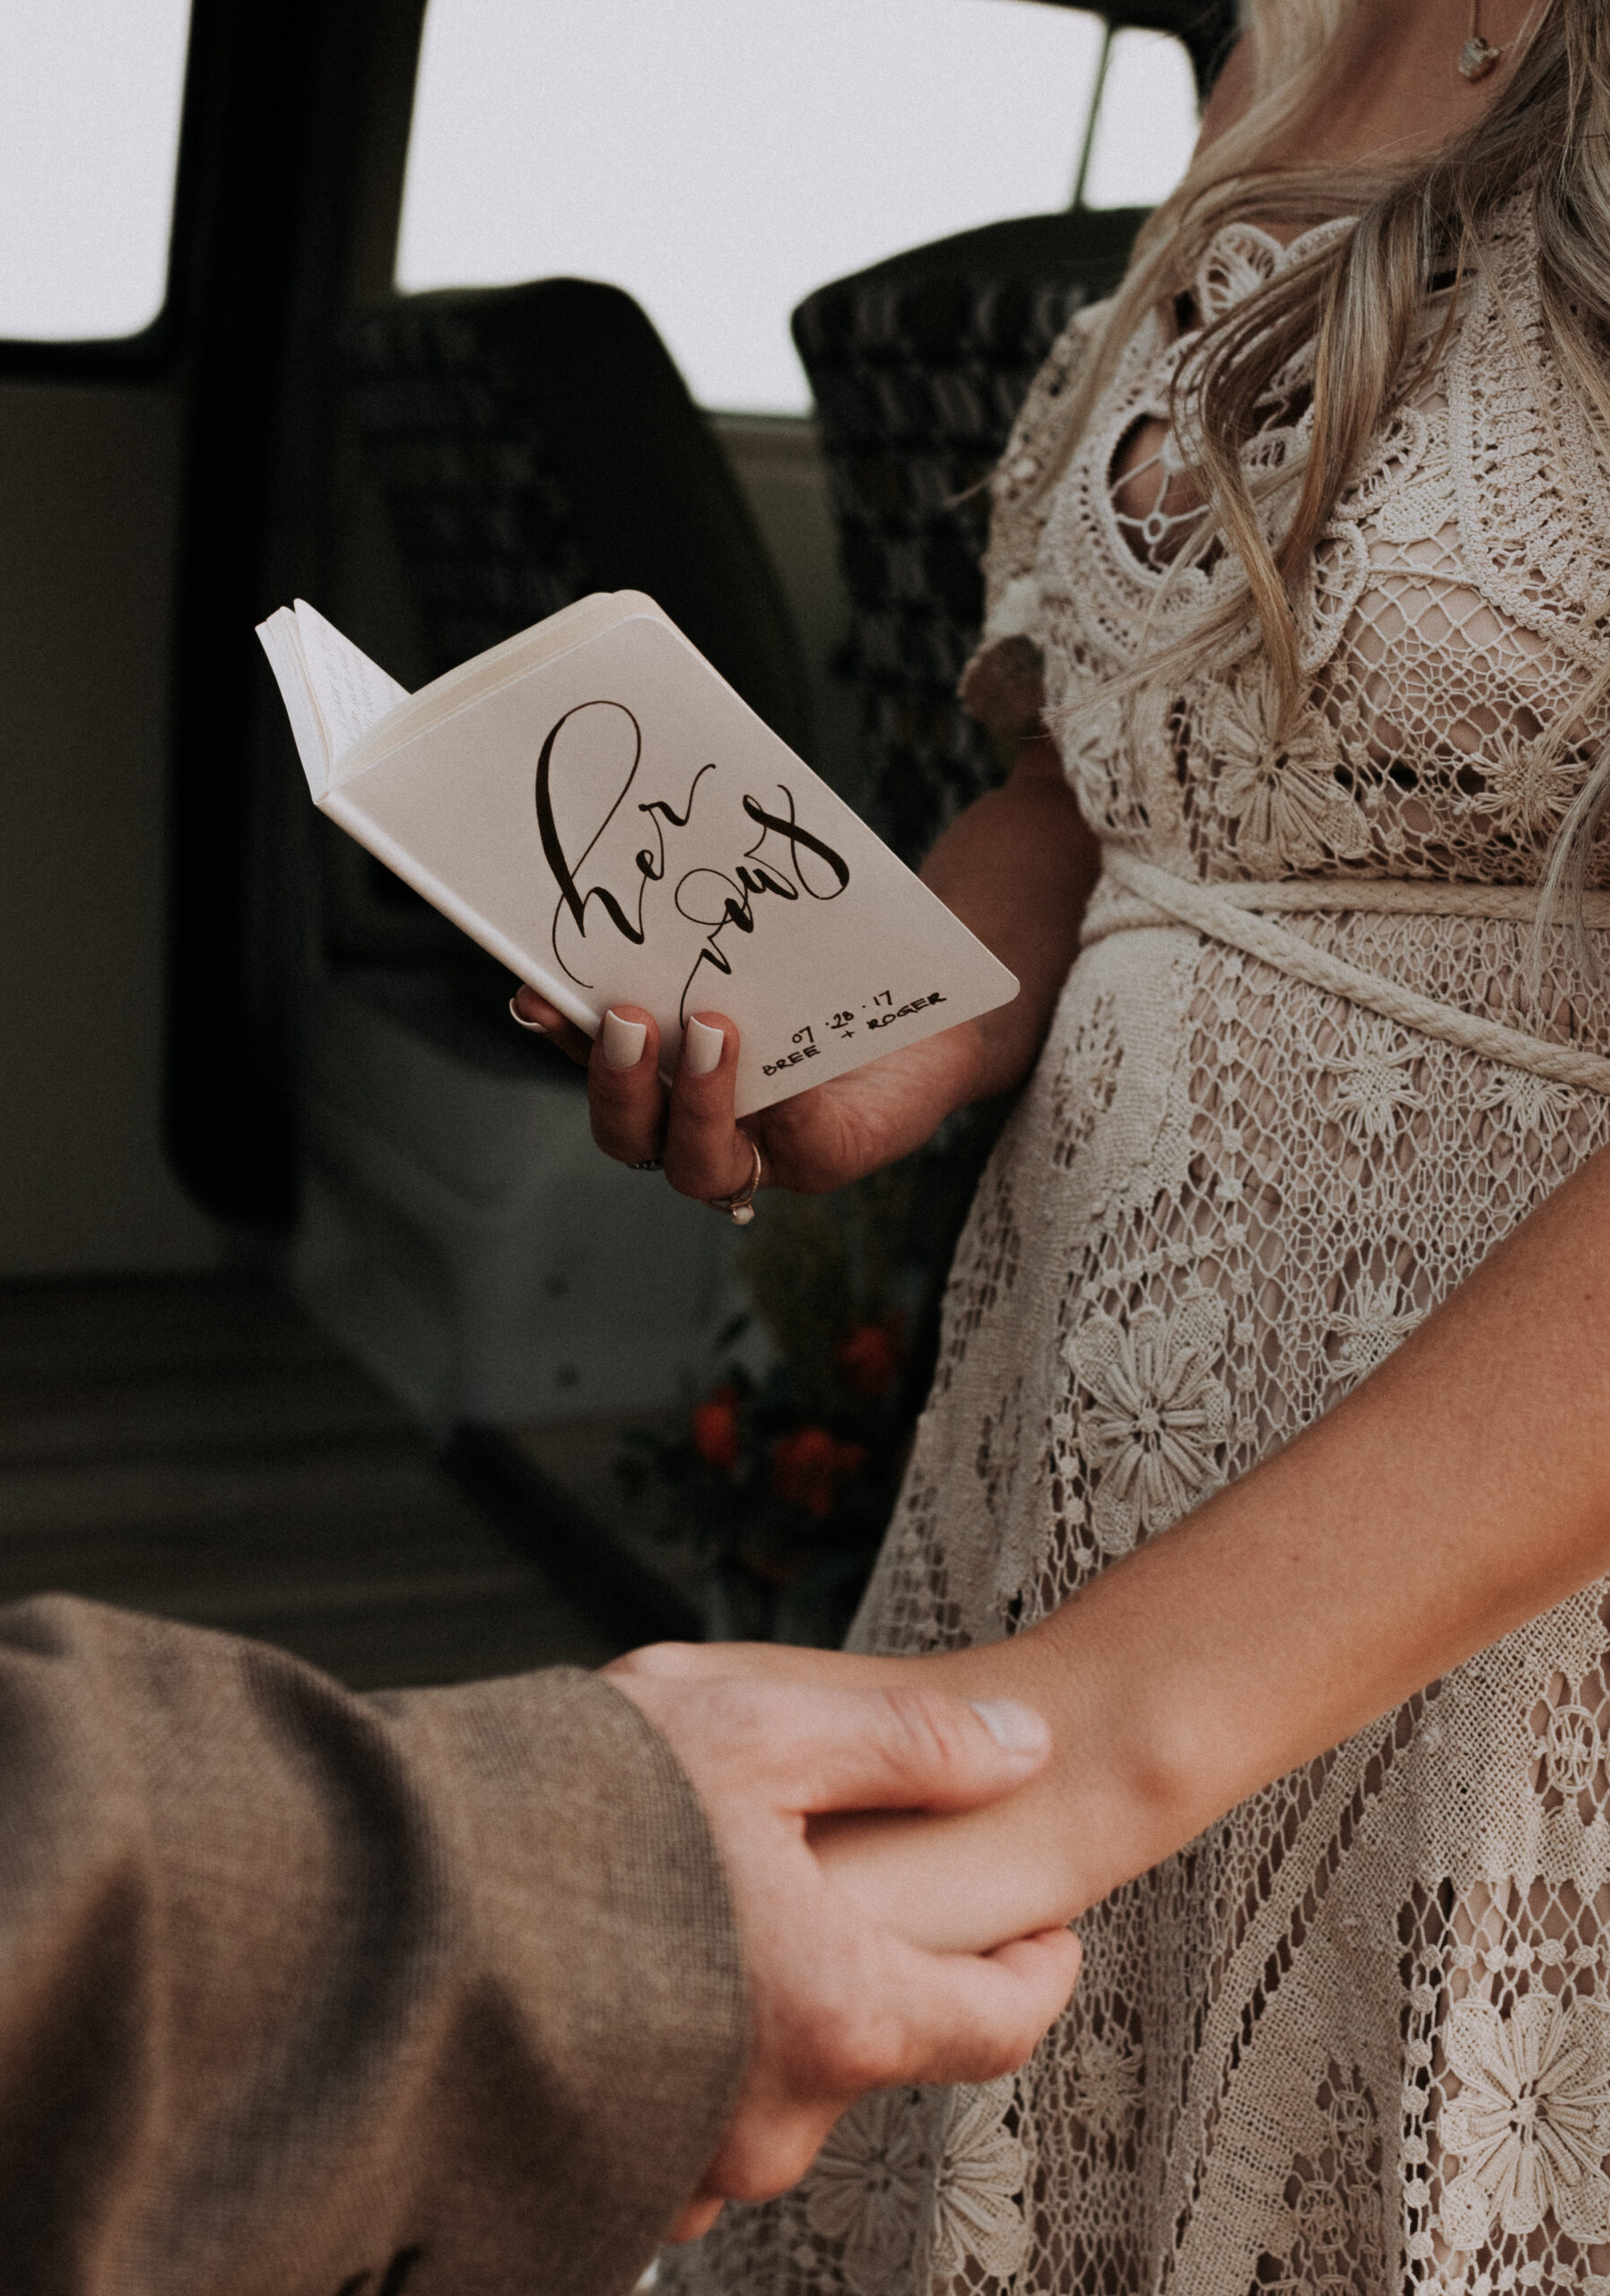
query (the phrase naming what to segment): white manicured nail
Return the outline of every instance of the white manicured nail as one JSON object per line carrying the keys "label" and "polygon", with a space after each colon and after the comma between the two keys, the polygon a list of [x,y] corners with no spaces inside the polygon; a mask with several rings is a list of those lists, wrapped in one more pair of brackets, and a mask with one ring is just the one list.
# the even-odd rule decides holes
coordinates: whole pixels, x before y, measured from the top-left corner
{"label": "white manicured nail", "polygon": [[692,1018],[687,1024],[683,1044],[683,1063],[689,1074],[698,1076],[709,1075],[718,1066],[724,1048],[724,1031]]}
{"label": "white manicured nail", "polygon": [[1005,1750],[1020,1754],[1042,1750],[1049,1735],[1044,1719],[1034,1710],[1014,1700],[972,1701],[974,1709],[997,1742]]}
{"label": "white manicured nail", "polygon": [[647,1035],[646,1022],[628,1021],[610,1008],[605,1013],[600,1036],[605,1065],[614,1071],[625,1071],[636,1067],[642,1055]]}
{"label": "white manicured nail", "polygon": [[510,1015],[521,1028],[532,1032],[548,1035],[548,1027],[541,1022],[527,1019],[520,1012],[515,1000],[511,997],[509,1006]]}

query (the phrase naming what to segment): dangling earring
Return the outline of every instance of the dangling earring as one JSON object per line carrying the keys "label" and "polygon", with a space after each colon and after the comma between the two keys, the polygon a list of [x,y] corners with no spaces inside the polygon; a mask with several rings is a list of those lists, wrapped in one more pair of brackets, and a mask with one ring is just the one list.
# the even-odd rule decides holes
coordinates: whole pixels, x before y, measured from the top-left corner
{"label": "dangling earring", "polygon": [[1471,0],[1468,34],[1457,58],[1457,67],[1460,74],[1469,82],[1479,82],[1490,74],[1502,56],[1519,44],[1529,26],[1531,12],[1529,8],[1519,30],[1511,40],[1497,48],[1485,39],[1479,29],[1479,0]]}

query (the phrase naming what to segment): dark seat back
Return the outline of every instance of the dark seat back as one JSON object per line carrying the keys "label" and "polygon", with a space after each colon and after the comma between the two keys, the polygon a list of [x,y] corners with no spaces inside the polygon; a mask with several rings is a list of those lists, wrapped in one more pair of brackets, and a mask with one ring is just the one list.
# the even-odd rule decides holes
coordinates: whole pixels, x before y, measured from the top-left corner
{"label": "dark seat back", "polygon": [[859,687],[871,813],[876,826],[906,858],[916,861],[952,816],[998,777],[985,738],[955,704],[955,682],[976,640],[982,616],[981,555],[988,528],[987,480],[1034,372],[1075,310],[1115,287],[1144,211],[1079,211],[1011,219],[901,254],[814,291],[794,313],[794,336],[815,396],[839,529],[840,560],[856,610],[849,668]]}
{"label": "dark seat back", "polygon": [[808,755],[812,738],[806,672],[778,578],[726,456],[648,317],[622,290],[584,280],[559,279],[513,287],[391,297],[350,319],[340,340],[346,404],[403,551],[436,673],[459,663],[591,590],[631,587],[648,592],[778,734]]}

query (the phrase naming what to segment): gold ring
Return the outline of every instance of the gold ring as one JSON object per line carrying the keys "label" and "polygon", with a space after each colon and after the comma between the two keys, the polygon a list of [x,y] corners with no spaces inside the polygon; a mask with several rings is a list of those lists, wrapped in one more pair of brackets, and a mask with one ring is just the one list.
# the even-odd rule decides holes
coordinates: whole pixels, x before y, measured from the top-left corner
{"label": "gold ring", "polygon": [[734,1223],[741,1226],[750,1223],[754,1216],[753,1200],[761,1182],[762,1169],[761,1152],[753,1138],[745,1134],[744,1138],[753,1159],[753,1171],[746,1184],[730,1195],[706,1199],[710,1208],[727,1213]]}

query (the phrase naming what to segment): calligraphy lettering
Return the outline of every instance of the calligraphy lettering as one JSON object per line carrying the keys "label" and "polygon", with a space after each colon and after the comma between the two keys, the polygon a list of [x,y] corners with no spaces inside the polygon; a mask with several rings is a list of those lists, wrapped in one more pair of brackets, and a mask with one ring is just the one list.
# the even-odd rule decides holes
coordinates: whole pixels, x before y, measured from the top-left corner
{"label": "calligraphy lettering", "polygon": [[[681,813],[665,798],[641,803],[637,811],[649,820],[657,839],[654,848],[639,848],[634,857],[638,876],[635,905],[631,911],[605,883],[593,884],[583,892],[578,880],[625,799],[641,762],[643,744],[640,723],[627,706],[604,699],[575,706],[558,719],[541,744],[535,778],[535,808],[543,851],[560,890],[560,900],[550,935],[556,962],[579,986],[590,986],[565,961],[559,945],[560,918],[568,912],[580,937],[587,938],[589,905],[596,901],[616,930],[635,946],[645,943],[644,906],[648,884],[662,881],[666,873],[666,824],[685,830],[692,814],[694,797],[703,775],[715,770],[713,762],[701,767],[693,777]],[[566,854],[555,815],[553,784],[556,744],[567,725],[590,709],[618,710],[631,727],[631,758],[621,787],[593,834],[573,863]]]}
{"label": "calligraphy lettering", "polygon": [[[819,901],[836,898],[850,882],[849,865],[835,849],[802,826],[796,818],[794,794],[784,785],[779,785],[788,808],[787,817],[770,812],[749,794],[741,800],[745,815],[761,825],[761,834],[735,867],[733,878],[709,868],[690,872],[675,887],[676,907],[685,918],[711,927],[683,987],[678,1014],[685,1024],[691,996],[701,968],[707,964],[724,977],[732,974],[732,963],[720,944],[720,935],[730,926],[747,936],[754,931],[753,898],[769,894],[794,902],[804,893]],[[820,890],[801,857],[802,850],[824,865],[831,881],[831,890]],[[768,837],[781,836],[789,848],[788,865],[774,857],[760,858]],[[710,880],[710,892],[693,892],[700,880]],[[713,904],[715,916],[704,913]]]}
{"label": "calligraphy lettering", "polygon": [[[666,880],[668,836],[688,831],[701,782],[717,769],[709,761],[695,771],[681,809],[663,796],[640,802],[635,810],[652,831],[653,841],[636,849],[630,865],[636,883],[611,887],[598,847],[629,796],[642,761],[644,743],[640,723],[626,705],[601,699],[575,706],[554,723],[541,745],[535,773],[535,809],[542,849],[559,891],[550,932],[554,956],[561,970],[582,988],[592,985],[567,961],[560,944],[566,923],[584,943],[598,915],[633,947],[644,947],[650,929],[645,907],[649,887]],[[723,935],[754,934],[757,900],[834,900],[849,884],[849,867],[839,851],[798,822],[794,792],[779,783],[781,807],[774,810],[749,793],[741,797],[742,813],[760,832],[729,869],[702,865],[683,872],[672,891],[674,911],[706,931],[683,987],[679,1014],[685,1023],[691,993],[702,966],[728,977],[734,969]],[[630,761],[599,773],[596,746],[583,743],[579,753],[590,760],[584,769],[564,771],[561,737],[585,712],[618,711],[630,728]],[[579,852],[568,852],[561,822],[602,778],[604,796],[619,778],[614,796]],[[622,873],[630,866],[622,855],[614,865]]]}

